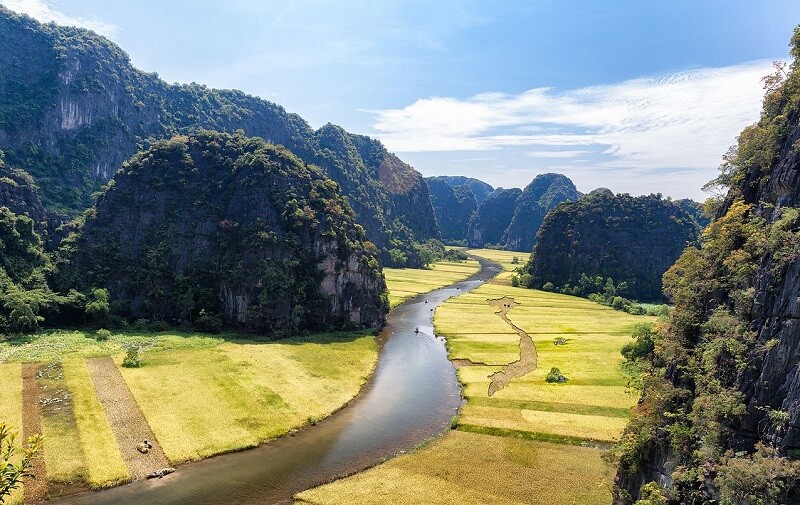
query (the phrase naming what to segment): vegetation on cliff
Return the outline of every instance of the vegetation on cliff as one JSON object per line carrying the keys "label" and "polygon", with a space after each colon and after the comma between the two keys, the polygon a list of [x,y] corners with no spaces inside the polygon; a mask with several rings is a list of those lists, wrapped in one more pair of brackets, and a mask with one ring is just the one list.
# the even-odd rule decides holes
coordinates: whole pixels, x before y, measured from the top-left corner
{"label": "vegetation on cliff", "polygon": [[[559,292],[581,296],[610,291],[611,298],[618,296],[647,301],[662,300],[661,277],[686,247],[696,241],[698,234],[697,222],[674,202],[657,195],[634,197],[627,194],[615,195],[609,191],[595,191],[574,202],[562,203],[547,215],[538,233],[538,239],[532,255],[523,271],[530,275],[529,286],[541,289],[546,287]],[[602,282],[595,282],[599,276]]]}
{"label": "vegetation on cliff", "polygon": [[348,326],[373,326],[381,323],[386,307],[385,286],[374,246],[365,240],[363,229],[355,223],[352,210],[339,192],[338,185],[315,167],[305,164],[287,150],[255,138],[202,131],[190,136],[174,137],[134,156],[120,171],[88,213],[82,229],[64,243],[60,260],[61,290],[73,287],[85,292],[98,288],[107,289],[111,314],[129,318],[149,318],[173,323],[188,322],[211,330],[223,322],[261,332],[316,330]]}
{"label": "vegetation on cliff", "polygon": [[643,396],[623,437],[614,450],[619,462],[616,501],[626,504],[645,494],[665,496],[671,503],[776,504],[797,503],[800,498],[800,390],[796,366],[800,351],[800,208],[800,27],[796,29],[790,45],[794,60],[788,72],[779,64],[774,74],[765,78],[766,92],[760,121],[742,131],[735,146],[726,156],[720,175],[712,184],[728,192],[718,204],[717,218],[704,230],[700,247],[689,247],[664,276],[665,292],[676,306],[671,316],[656,334],[652,350],[628,357],[644,367]]}
{"label": "vegetation on cliff", "polygon": [[133,67],[126,53],[105,38],[87,30],[40,23],[0,6],[0,93],[0,148],[5,150],[9,163],[33,175],[46,208],[57,215],[75,216],[91,205],[93,195],[131,155],[158,140],[200,129],[209,129],[232,133],[240,129],[249,134],[286,147],[303,160],[320,166],[348,197],[360,224],[386,261],[389,249],[399,249],[407,256],[410,266],[419,263],[412,243],[438,237],[426,184],[420,174],[389,152],[377,140],[347,133],[340,127],[328,124],[315,131],[300,117],[275,104],[235,90],[214,90],[198,84],[172,85]]}

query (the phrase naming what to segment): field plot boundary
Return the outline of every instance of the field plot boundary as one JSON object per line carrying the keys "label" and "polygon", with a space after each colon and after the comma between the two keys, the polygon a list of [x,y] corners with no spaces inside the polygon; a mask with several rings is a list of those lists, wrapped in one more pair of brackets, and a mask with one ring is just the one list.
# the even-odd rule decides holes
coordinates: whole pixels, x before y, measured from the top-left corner
{"label": "field plot boundary", "polygon": [[[23,431],[23,436],[26,440],[30,437],[42,433],[42,416],[40,398],[40,392],[37,380],[37,363],[22,363],[23,391],[22,397]],[[35,479],[27,480],[24,487],[24,498],[26,504],[32,504],[41,503],[47,495],[47,477],[43,446],[33,464],[32,471],[36,477]]]}
{"label": "field plot boundary", "polygon": [[[99,400],[105,411],[109,423],[116,439],[121,455],[127,466],[132,480],[144,479],[150,472],[169,466],[168,460],[137,403],[111,357],[87,359],[87,366]],[[146,455],[141,453],[135,447],[144,440],[148,440],[153,446]]]}

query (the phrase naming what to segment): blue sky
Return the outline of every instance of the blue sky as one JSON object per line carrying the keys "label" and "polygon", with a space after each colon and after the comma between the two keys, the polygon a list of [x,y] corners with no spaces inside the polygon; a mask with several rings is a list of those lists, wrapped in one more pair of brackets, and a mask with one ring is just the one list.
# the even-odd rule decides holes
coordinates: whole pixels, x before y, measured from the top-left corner
{"label": "blue sky", "polygon": [[763,93],[760,77],[770,72],[772,60],[786,59],[789,36],[800,21],[799,0],[730,0],[614,1],[610,0],[474,1],[217,1],[0,0],[5,6],[43,20],[89,27],[106,35],[130,54],[134,64],[171,82],[197,82],[220,88],[237,88],[281,104],[317,127],[327,122],[338,123],[350,131],[375,136],[425,175],[462,174],[480,178],[496,186],[523,187],[537,174],[552,171],[567,174],[583,192],[600,186],[634,194],[658,192],[675,197],[706,198],[699,188],[714,176],[722,156],[743,127],[757,120]]}

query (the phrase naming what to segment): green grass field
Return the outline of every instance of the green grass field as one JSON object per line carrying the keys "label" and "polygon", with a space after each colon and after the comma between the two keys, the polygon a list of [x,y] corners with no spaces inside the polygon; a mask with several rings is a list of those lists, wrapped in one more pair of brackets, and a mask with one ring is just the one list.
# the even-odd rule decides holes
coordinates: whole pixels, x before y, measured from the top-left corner
{"label": "green grass field", "polygon": [[0,394],[0,419],[20,429],[22,425],[21,374],[20,361],[38,361],[50,371],[38,380],[48,395],[70,398],[43,408],[44,453],[49,483],[76,484],[96,488],[111,486],[129,480],[129,475],[102,406],[96,396],[85,358],[111,355],[119,367],[126,347],[135,345],[144,349],[144,367],[135,369],[120,368],[123,377],[170,461],[176,463],[253,446],[329,415],[355,396],[377,363],[377,345],[373,336],[363,333],[342,333],[293,338],[272,342],[256,342],[229,335],[216,336],[170,332],[154,334],[129,331],[113,335],[109,341],[97,342],[91,333],[76,331],[54,331],[0,344],[0,371],[5,379]]}
{"label": "green grass field", "polygon": [[[473,254],[499,262],[506,270],[493,280],[470,293],[451,299],[437,309],[434,320],[437,333],[446,336],[451,359],[469,360],[480,365],[459,367],[457,373],[467,400],[457,419],[456,429],[427,446],[368,471],[297,495],[298,503],[324,505],[355,503],[512,504],[609,504],[613,472],[600,460],[601,450],[594,445],[611,442],[621,434],[637,395],[626,389],[627,380],[622,371],[620,349],[629,340],[634,324],[652,321],[656,318],[629,315],[581,298],[511,287],[512,270],[527,260],[527,255],[507,251],[469,250]],[[487,393],[490,373],[519,358],[519,335],[495,314],[487,300],[511,295],[521,305],[508,312],[508,318],[533,338],[538,353],[538,367],[489,397]],[[547,384],[544,379],[551,367],[558,367],[569,380],[566,384]]]}
{"label": "green grass field", "polygon": [[466,278],[479,270],[480,266],[476,260],[468,260],[464,262],[448,262],[444,261],[435,263],[428,269],[402,269],[384,268],[384,273],[389,291],[389,299],[391,308],[416,295],[432,291]]}

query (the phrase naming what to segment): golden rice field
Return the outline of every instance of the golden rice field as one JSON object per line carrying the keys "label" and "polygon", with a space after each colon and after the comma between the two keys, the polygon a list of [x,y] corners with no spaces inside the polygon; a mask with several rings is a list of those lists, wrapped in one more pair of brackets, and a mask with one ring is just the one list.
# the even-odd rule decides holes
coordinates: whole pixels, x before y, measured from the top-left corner
{"label": "golden rice field", "polygon": [[120,368],[123,376],[170,462],[177,463],[199,459],[215,454],[253,446],[329,415],[355,396],[372,371],[377,360],[377,348],[373,336],[361,336],[348,338],[325,336],[305,340],[295,339],[271,343],[229,342],[212,348],[149,354],[146,366],[141,368]]}
{"label": "golden rice field", "polygon": [[[471,292],[451,299],[437,309],[435,316],[436,333],[446,336],[451,359],[470,360],[475,366],[462,366],[457,370],[467,401],[457,418],[457,429],[423,448],[358,475],[301,493],[296,497],[300,503],[323,505],[384,502],[452,504],[507,503],[609,504],[612,479],[611,470],[600,460],[601,450],[595,447],[613,441],[620,435],[638,395],[626,389],[627,380],[622,371],[620,349],[629,340],[634,324],[656,320],[651,317],[629,315],[581,298],[511,287],[512,270],[528,260],[519,253],[490,250],[469,250],[473,254],[499,262],[506,270],[493,280]],[[537,349],[539,367],[488,397],[489,375],[519,358],[519,335],[496,315],[486,300],[510,295],[521,305],[508,312],[508,319],[532,337]],[[564,384],[547,384],[544,379],[551,367],[558,367],[569,380]]]}
{"label": "golden rice field", "polygon": [[[52,371],[37,381],[44,392],[64,391],[71,400],[43,408],[42,425],[47,479],[52,485],[75,484],[96,488],[114,485],[130,478],[102,406],[97,398],[84,357],[112,355],[133,395],[172,464],[252,446],[328,415],[341,407],[357,394],[377,363],[377,345],[373,336],[361,333],[346,333],[301,337],[266,343],[204,335],[172,333],[156,334],[123,333],[106,342],[97,342],[88,332],[52,332],[30,338],[25,343],[0,343],[0,354],[6,362],[0,365],[4,383],[0,391],[0,420],[22,431],[21,366],[17,361],[56,363]],[[119,368],[123,355],[120,349],[134,341],[145,347],[144,366],[137,369]],[[19,501],[22,493],[16,492],[11,502]]]}
{"label": "golden rice field", "polygon": [[[0,375],[3,379],[2,387],[0,387],[0,422],[4,422],[17,433],[17,443],[21,442],[23,438],[22,427],[22,380],[21,367],[19,363],[10,363],[6,364],[0,364]],[[16,505],[22,503],[23,493],[21,487],[14,491],[6,501],[7,505]],[[18,463],[20,459],[16,458],[12,463]]]}
{"label": "golden rice field", "polygon": [[611,472],[600,460],[600,452],[596,449],[456,431],[451,431],[445,436],[410,454],[401,456],[379,466],[327,485],[302,492],[295,496],[297,505],[347,505],[355,503],[366,505],[393,503],[404,504],[459,505],[592,505],[610,502]]}
{"label": "golden rice field", "polygon": [[442,287],[464,279],[477,272],[481,268],[476,260],[468,260],[464,262],[456,262],[442,261],[431,265],[429,269],[404,269],[384,268],[384,273],[389,291],[390,306],[393,307],[416,295],[429,292]]}

